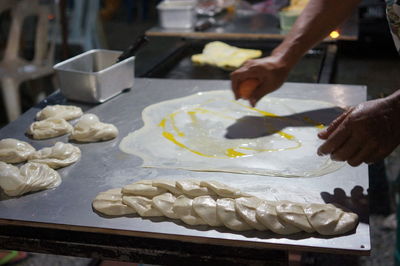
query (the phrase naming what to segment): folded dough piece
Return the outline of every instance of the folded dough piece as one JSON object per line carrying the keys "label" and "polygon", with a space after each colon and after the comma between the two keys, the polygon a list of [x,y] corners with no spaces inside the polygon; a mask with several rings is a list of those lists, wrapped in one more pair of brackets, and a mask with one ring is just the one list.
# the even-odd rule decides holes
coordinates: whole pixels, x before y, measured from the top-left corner
{"label": "folded dough piece", "polygon": [[[126,186],[122,189],[115,189],[100,193],[93,202],[93,207],[100,212],[109,215],[122,215],[137,212],[142,217],[165,216],[172,219],[181,219],[185,224],[196,225],[225,226],[231,230],[242,231],[256,229],[262,231],[269,229],[277,234],[288,235],[304,231],[310,233],[317,231],[321,235],[337,235],[346,233],[352,230],[357,226],[358,218],[356,214],[342,210],[331,204],[309,204],[286,201],[267,201],[254,196],[248,195],[234,199],[217,195],[190,196],[196,194],[206,193],[201,184],[213,187],[215,191],[223,191],[225,196],[246,195],[238,190],[213,181],[183,180],[176,181],[168,180],[143,180]],[[18,168],[4,163],[4,172],[9,172],[9,175],[18,175]],[[12,185],[19,188],[24,189],[24,184],[17,179]],[[181,190],[185,193],[177,197]],[[171,193],[173,190],[176,194]]]}
{"label": "folded dough piece", "polygon": [[191,225],[203,225],[207,224],[204,220],[197,215],[193,208],[193,200],[183,195],[180,195],[175,201],[173,206],[173,210],[176,215],[185,223]]}
{"label": "folded dough piece", "polygon": [[31,154],[35,152],[35,148],[30,145],[29,143],[15,139],[11,138],[8,138],[0,140],[0,161],[2,161],[8,163],[20,163],[26,161]]}
{"label": "folded dough piece", "polygon": [[27,134],[31,135],[33,139],[46,139],[55,137],[63,135],[71,132],[73,128],[72,127],[65,119],[55,118],[49,118],[44,120],[35,122],[31,124],[27,132]]}
{"label": "folded dough piece", "polygon": [[159,211],[157,207],[154,204],[152,200],[145,197],[139,196],[123,196],[122,198],[122,202],[127,205],[136,210],[139,215],[143,217],[152,217],[163,216],[163,213]]}
{"label": "folded dough piece", "polygon": [[275,202],[270,202],[264,201],[256,208],[256,218],[258,222],[259,222],[272,231],[278,234],[288,235],[300,232],[302,230],[284,221],[279,218],[276,211]]}
{"label": "folded dough piece", "polygon": [[8,196],[18,196],[30,192],[57,187],[61,182],[61,177],[57,172],[46,165],[45,164],[33,163],[28,162],[19,169],[16,167],[5,163],[0,161],[0,186]]}
{"label": "folded dough piece", "polygon": [[56,169],[70,165],[76,162],[81,157],[81,152],[79,148],[71,144],[64,143],[60,142],[56,142],[56,144],[52,147],[47,147],[33,153],[29,157],[29,161],[38,163],[47,164],[50,168]]}
{"label": "folded dough piece", "polygon": [[356,227],[358,223],[358,215],[354,213],[350,212],[344,212],[344,213],[338,223],[334,230],[334,232],[330,235],[337,235],[346,233],[356,228]]}
{"label": "folded dough piece", "polygon": [[200,64],[207,64],[216,66],[221,68],[228,69],[233,69],[238,68],[246,61],[250,59],[257,58],[261,56],[262,52],[259,50],[246,49],[235,47],[219,41],[214,41],[206,44],[201,54],[197,54],[193,55],[191,59],[193,63]]}
{"label": "folded dough piece", "polygon": [[358,222],[358,215],[354,213],[346,212],[339,208],[331,204],[307,204],[304,208],[304,212],[306,215],[308,220],[312,226],[319,234],[324,235],[335,235],[342,234],[349,231],[353,229]]}
{"label": "folded dough piece", "polygon": [[192,179],[188,179],[186,180],[177,180],[176,183],[176,187],[186,195],[190,197],[195,197],[207,195],[215,195],[215,193],[211,190],[206,187],[201,187],[200,185],[200,181],[198,180]]}
{"label": "folded dough piece", "polygon": [[104,192],[100,192],[93,201],[92,205],[95,210],[103,214],[115,216],[119,216],[132,214],[136,213],[136,210],[127,205],[122,202],[122,197],[121,188],[117,188],[115,189],[111,189]]}
{"label": "folded dough piece", "polygon": [[153,197],[164,193],[168,191],[167,190],[162,188],[153,186],[151,180],[142,180],[131,184],[127,185],[122,188],[122,193],[125,195],[132,195],[136,196]]}
{"label": "folded dough piece", "polygon": [[260,199],[255,197],[241,197],[243,198],[239,198],[235,199],[235,207],[236,211],[241,218],[247,223],[251,226],[260,231],[264,231],[268,228],[265,226],[256,219],[256,210],[259,205],[264,201]]}
{"label": "folded dough piece", "polygon": [[248,224],[237,214],[235,206],[235,200],[233,199],[228,198],[224,198],[222,199],[218,199],[217,202],[217,214],[221,222],[227,227],[232,230],[237,231],[243,231],[255,229]]}
{"label": "folded dough piece", "polygon": [[178,215],[173,211],[173,206],[176,199],[176,198],[173,194],[169,193],[164,193],[153,198],[153,203],[163,215],[169,218],[174,219],[179,219]]}
{"label": "folded dough piece", "polygon": [[119,134],[118,129],[114,125],[100,122],[98,117],[93,114],[84,114],[78,122],[73,129],[71,136],[70,134],[70,139],[75,140],[81,142],[93,142],[109,140],[114,138]]}
{"label": "folded dough piece", "polygon": [[28,192],[27,185],[28,187],[26,177],[21,176],[18,167],[2,162],[0,162],[0,186],[8,196],[16,196],[21,195],[24,193]]}
{"label": "folded dough piece", "polygon": [[216,181],[201,181],[199,186],[206,187],[221,197],[234,198],[238,198],[242,196],[243,196],[240,190],[235,188],[230,187],[226,185]]}
{"label": "folded dough piece", "polygon": [[67,120],[71,120],[80,117],[83,113],[81,107],[62,105],[50,105],[48,106],[47,106],[36,114],[36,119],[39,120],[44,120],[48,118],[59,118]]}
{"label": "folded dough piece", "polygon": [[288,223],[309,233],[315,232],[315,230],[312,226],[308,220],[306,215],[304,212],[303,205],[299,203],[295,203],[287,201],[283,201],[276,205],[276,211],[279,217],[279,218]]}
{"label": "folded dough piece", "polygon": [[159,179],[161,180],[153,180],[152,184],[153,186],[165,189],[170,192],[177,196],[184,194],[181,191],[175,187],[176,183],[174,180],[163,179]]}
{"label": "folded dough piece", "polygon": [[219,226],[223,226],[223,224],[220,220],[217,215],[217,206],[216,202],[213,197],[209,196],[201,196],[193,199],[193,208],[197,215],[209,225],[218,227]]}

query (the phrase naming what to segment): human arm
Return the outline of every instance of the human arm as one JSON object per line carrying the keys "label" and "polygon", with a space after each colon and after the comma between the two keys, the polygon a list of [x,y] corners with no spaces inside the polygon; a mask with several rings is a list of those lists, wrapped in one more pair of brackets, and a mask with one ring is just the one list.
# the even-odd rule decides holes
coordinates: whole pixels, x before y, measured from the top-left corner
{"label": "human arm", "polygon": [[248,98],[250,102],[253,106],[265,95],[279,88],[286,79],[290,71],[307,51],[323,39],[349,16],[360,1],[361,0],[348,0],[344,1],[326,0],[311,0],[303,11],[282,43],[273,50],[270,56],[264,58],[248,61],[239,69],[231,73],[232,89],[236,99],[242,98],[239,88],[241,83],[249,79],[257,79],[259,84],[252,92]]}
{"label": "human arm", "polygon": [[364,162],[367,163],[372,163],[384,158],[390,154],[400,143],[400,89],[391,95],[385,98],[365,102],[351,108],[340,116],[325,129],[318,134],[320,138],[326,140],[318,149],[318,155],[330,155],[333,160],[342,161],[346,161],[352,166],[357,166]]}

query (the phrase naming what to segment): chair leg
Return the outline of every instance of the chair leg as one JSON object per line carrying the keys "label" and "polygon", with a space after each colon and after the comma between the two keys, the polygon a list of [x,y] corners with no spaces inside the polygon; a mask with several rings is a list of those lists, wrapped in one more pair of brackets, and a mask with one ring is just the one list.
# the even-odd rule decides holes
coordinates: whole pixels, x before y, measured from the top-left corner
{"label": "chair leg", "polygon": [[9,78],[5,78],[1,80],[1,85],[4,103],[6,109],[7,115],[9,122],[10,122],[16,119],[20,116],[21,112],[21,107],[19,89],[19,82],[14,79]]}

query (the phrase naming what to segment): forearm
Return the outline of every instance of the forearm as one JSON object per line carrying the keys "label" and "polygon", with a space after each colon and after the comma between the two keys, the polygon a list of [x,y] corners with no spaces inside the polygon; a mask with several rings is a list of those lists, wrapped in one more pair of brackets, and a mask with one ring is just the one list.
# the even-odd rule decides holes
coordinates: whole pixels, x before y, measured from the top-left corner
{"label": "forearm", "polygon": [[398,89],[398,90],[386,98],[393,104],[393,105],[395,109],[400,111],[400,89]]}
{"label": "forearm", "polygon": [[289,69],[294,66],[306,52],[326,37],[333,30],[337,28],[345,19],[349,17],[360,1],[361,0],[347,0],[343,1],[331,0],[310,0],[309,4],[305,8],[282,43],[271,53],[271,54],[287,64]]}
{"label": "forearm", "polygon": [[[387,101],[389,105],[392,110],[393,120],[394,122],[392,126],[395,127],[399,128],[398,129],[399,135],[400,133],[400,89],[398,89],[398,90],[386,98]],[[400,138],[400,134],[398,137]]]}

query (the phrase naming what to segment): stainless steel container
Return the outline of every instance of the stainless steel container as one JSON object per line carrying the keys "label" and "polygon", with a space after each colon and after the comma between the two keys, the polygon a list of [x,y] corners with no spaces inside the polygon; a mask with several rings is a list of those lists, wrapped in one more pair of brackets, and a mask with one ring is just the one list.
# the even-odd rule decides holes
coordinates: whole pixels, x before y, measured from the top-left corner
{"label": "stainless steel container", "polygon": [[134,81],[134,56],[117,63],[118,56],[123,52],[110,50],[94,49],[86,52],[55,65],[54,67],[59,81],[62,94],[68,99],[91,103],[101,103],[115,96],[128,88],[132,88]]}
{"label": "stainless steel container", "polygon": [[160,25],[164,28],[179,28],[186,29],[193,28],[195,24],[196,14],[196,1],[175,1],[168,0],[160,2],[157,7],[159,15]]}

